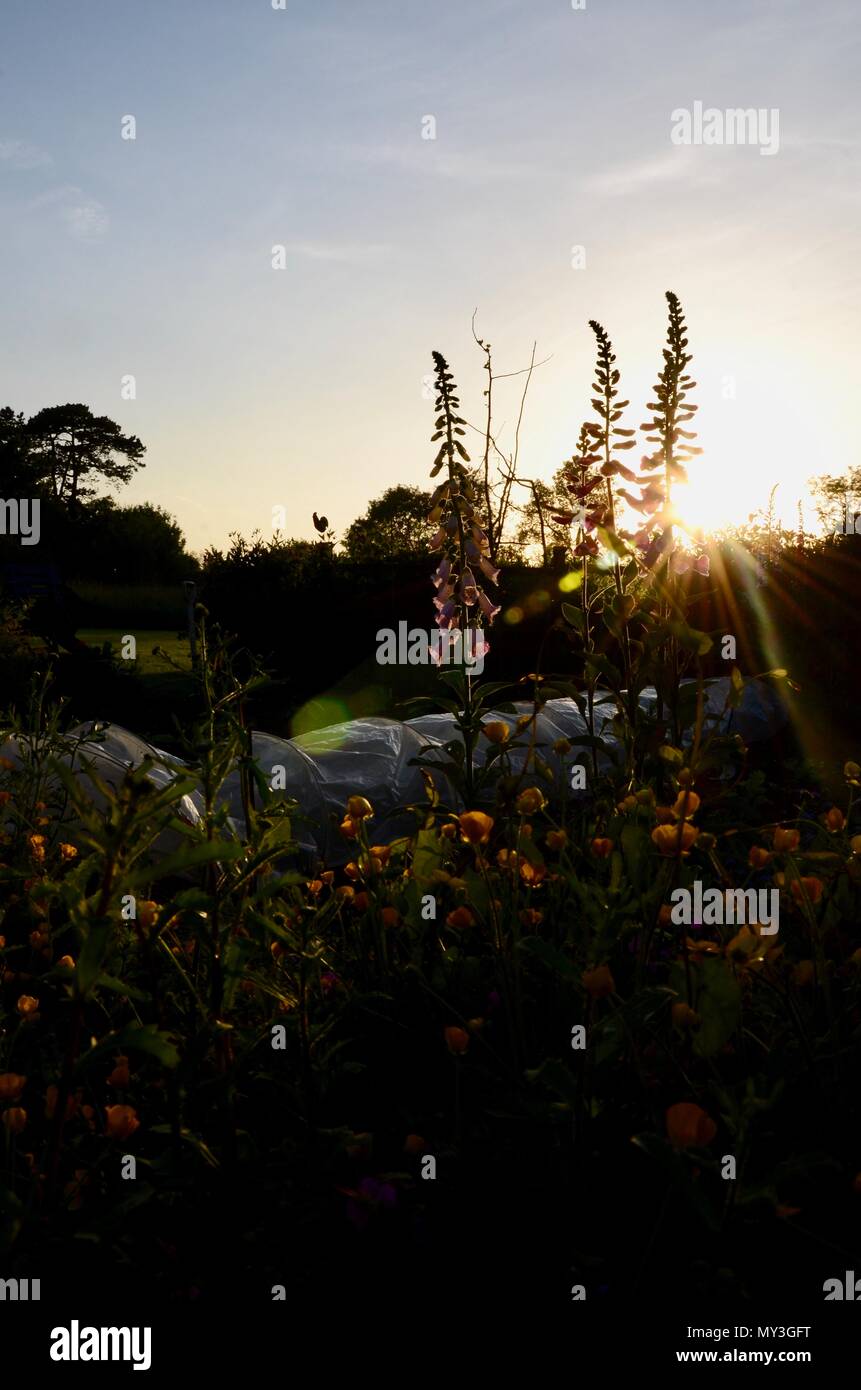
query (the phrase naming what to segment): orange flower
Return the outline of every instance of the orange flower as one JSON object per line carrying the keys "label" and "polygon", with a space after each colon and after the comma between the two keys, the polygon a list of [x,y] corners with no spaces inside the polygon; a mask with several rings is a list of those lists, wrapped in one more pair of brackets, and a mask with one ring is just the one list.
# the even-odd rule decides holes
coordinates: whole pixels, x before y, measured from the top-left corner
{"label": "orange flower", "polygon": [[458,821],[462,839],[466,842],[475,845],[487,843],[494,823],[490,816],[478,811],[471,811],[459,814]]}
{"label": "orange flower", "polygon": [[20,1134],[26,1126],[27,1120],[27,1111],[20,1107],[14,1107],[4,1112],[3,1117],[3,1122],[9,1132],[13,1134]]}
{"label": "orange flower", "polygon": [[693,1103],[681,1102],[668,1107],[665,1116],[667,1134],[670,1142],[675,1148],[704,1147],[711,1143],[717,1132],[717,1125],[702,1108]]}
{"label": "orange flower", "polygon": [[800,832],[796,829],[788,829],[779,826],[773,833],[773,843],[775,852],[787,852],[791,853],[798,849],[800,841]]}
{"label": "orange flower", "polygon": [[492,743],[498,745],[504,745],[510,739],[510,727],[502,721],[492,721],[482,724],[482,732],[487,739]]}
{"label": "orange flower", "polygon": [[540,864],[533,864],[523,859],[519,866],[520,877],[524,884],[528,886],[533,886],[541,882],[546,876],[546,868]]}
{"label": "orange flower", "polygon": [[136,919],[143,932],[150,932],[157,923],[161,908],[157,902],[150,900],[139,900],[136,905]]}
{"label": "orange flower", "polygon": [[517,851],[510,851],[507,847],[499,850],[496,857],[497,863],[500,868],[504,869],[516,870],[519,862],[519,856]]}
{"label": "orange flower", "polygon": [[673,1025],[680,1029],[692,1029],[700,1022],[699,1016],[687,1003],[679,1001],[672,1005],[671,1013]]}
{"label": "orange flower", "polygon": [[793,880],[790,885],[792,895],[798,903],[803,903],[806,897],[811,904],[817,903],[821,897],[823,890],[823,882],[816,877],[803,877],[799,880]]}
{"label": "orange flower", "polygon": [[78,849],[73,845],[62,841],[59,846],[61,859],[64,861],[70,861],[78,856]]}
{"label": "orange flower", "polygon": [[444,1037],[449,1050],[454,1055],[462,1055],[467,1051],[469,1044],[469,1035],[464,1029],[454,1026],[444,1028]]}
{"label": "orange flower", "polygon": [[582,973],[581,980],[584,988],[593,1000],[602,998],[615,993],[615,983],[611,971],[607,965],[602,965]]}
{"label": "orange flower", "polygon": [[680,791],[672,808],[675,816],[680,819],[690,819],[697,811],[701,803],[700,797],[694,792],[685,789]]}
{"label": "orange flower", "polygon": [[4,805],[11,800],[11,793],[4,790],[0,792],[0,805]]}
{"label": "orange flower", "polygon": [[518,814],[525,816],[537,814],[546,807],[546,799],[542,791],[536,787],[526,788],[517,798],[515,804]]}
{"label": "orange flower", "polygon": [[[53,1118],[58,1098],[58,1088],[55,1084],[51,1084],[46,1089],[45,1117],[49,1119]],[[65,1119],[70,1119],[76,1111],[78,1106],[78,1099],[73,1095],[68,1095],[66,1101],[66,1112]]]}
{"label": "orange flower", "polygon": [[313,896],[317,896],[322,891],[323,883],[321,879],[313,879],[307,883],[308,892]]}
{"label": "orange flower", "polygon": [[519,916],[521,923],[527,927],[534,927],[540,924],[543,919],[543,913],[539,910],[531,908],[527,908],[520,911]]}
{"label": "orange flower", "polygon": [[320,873],[320,879],[322,883],[328,886],[331,886],[334,880],[334,871],[329,870]]}
{"label": "orange flower", "polygon": [[347,877],[354,881],[358,879],[361,875],[361,872],[357,863],[353,862],[348,862],[344,867],[344,872]]}
{"label": "orange flower", "polygon": [[808,959],[798,962],[794,968],[793,973],[794,984],[801,988],[808,986],[814,980],[814,962]]}
{"label": "orange flower", "polygon": [[772,853],[761,847],[757,846],[752,846],[749,852],[748,861],[751,868],[758,869],[762,868],[772,859]]}
{"label": "orange flower", "polygon": [[343,901],[348,902],[355,898],[355,891],[350,885],[345,885],[338,888],[335,895]]}
{"label": "orange flower", "polygon": [[459,906],[448,914],[446,921],[447,925],[453,928],[467,928],[473,926],[475,922],[474,914],[466,906]]}
{"label": "orange flower", "polygon": [[69,969],[75,969],[75,959],[70,955],[66,954],[58,960],[57,965]]}
{"label": "orange flower", "polygon": [[30,847],[32,857],[38,862],[44,861],[45,857],[45,836],[40,834],[32,834],[27,837],[27,842]]}
{"label": "orange flower", "polygon": [[13,1073],[2,1073],[0,1077],[0,1101],[19,1100],[27,1079],[25,1076]]}
{"label": "orange flower", "polygon": [[567,833],[563,830],[551,830],[546,837],[546,845],[552,851],[561,851],[568,842],[568,838]]}
{"label": "orange flower", "polygon": [[109,1138],[121,1141],[128,1139],[139,1127],[140,1123],[137,1117],[135,1109],[127,1105],[114,1105],[106,1107],[105,1133]]}
{"label": "orange flower", "polygon": [[392,906],[386,906],[381,909],[380,915],[383,926],[392,928],[398,926],[400,922],[400,915],[397,909]]}
{"label": "orange flower", "polygon": [[842,811],[837,807],[831,807],[824,817],[826,827],[832,832],[837,832],[843,829],[845,825],[845,817]]}
{"label": "orange flower", "polygon": [[406,1136],[404,1144],[404,1152],[411,1155],[416,1155],[422,1153],[426,1147],[426,1142],[424,1138],[417,1134],[411,1133]]}
{"label": "orange flower", "polygon": [[349,818],[359,821],[374,815],[372,804],[365,797],[356,795],[350,797],[347,803],[346,814]]}
{"label": "orange flower", "polygon": [[658,825],[651,831],[651,837],[662,855],[672,857],[678,854],[686,855],[699,835],[698,829],[685,820],[676,825]]}
{"label": "orange flower", "polygon": [[[385,846],[372,846],[370,852],[373,857],[379,861],[379,867],[386,866],[391,854],[391,847],[387,845]],[[376,865],[372,866],[376,869]]]}
{"label": "orange flower", "polygon": [[572,745],[566,738],[561,738],[552,743],[553,750],[558,756],[565,757],[572,749]]}
{"label": "orange flower", "polygon": [[655,814],[658,825],[662,825],[673,824],[677,818],[672,807],[668,806],[655,806]]}
{"label": "orange flower", "polygon": [[341,821],[339,829],[345,838],[352,839],[357,838],[359,831],[359,822],[351,817],[347,816]]}
{"label": "orange flower", "polygon": [[637,799],[635,795],[630,794],[617,804],[617,810],[623,814],[636,810],[638,803]]}
{"label": "orange flower", "polygon": [[28,995],[21,995],[18,1000],[16,1006],[18,1013],[24,1017],[32,1016],[38,1009],[39,1005],[38,999]]}
{"label": "orange flower", "polygon": [[611,854],[614,843],[612,839],[604,837],[597,837],[592,839],[591,844],[591,851],[597,857],[607,857]]}
{"label": "orange flower", "polygon": [[127,1087],[129,1084],[129,1076],[128,1057],[124,1055],[120,1055],[113,1070],[107,1079],[107,1084],[114,1087]]}

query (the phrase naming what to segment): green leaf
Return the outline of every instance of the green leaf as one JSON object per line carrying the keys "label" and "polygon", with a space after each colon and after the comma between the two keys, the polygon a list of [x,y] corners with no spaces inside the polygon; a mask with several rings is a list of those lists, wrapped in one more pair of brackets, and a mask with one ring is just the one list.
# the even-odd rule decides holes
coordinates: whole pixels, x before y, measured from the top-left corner
{"label": "green leaf", "polygon": [[160,1030],[154,1025],[129,1024],[119,1031],[110,1033],[80,1057],[77,1066],[79,1071],[98,1058],[109,1055],[116,1051],[134,1050],[155,1057],[165,1068],[174,1069],[179,1063],[180,1057],[173,1038]]}

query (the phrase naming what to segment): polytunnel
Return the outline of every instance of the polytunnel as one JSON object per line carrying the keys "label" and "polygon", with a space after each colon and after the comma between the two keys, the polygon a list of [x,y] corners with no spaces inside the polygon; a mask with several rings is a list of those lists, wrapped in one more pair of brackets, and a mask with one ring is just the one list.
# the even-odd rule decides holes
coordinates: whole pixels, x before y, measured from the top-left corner
{"label": "polytunnel", "polygon": [[[416,821],[406,808],[426,799],[418,757],[440,765],[433,775],[445,803],[457,807],[460,798],[445,776],[446,744],[461,737],[453,715],[440,712],[401,722],[376,716],[335,724],[293,739],[282,739],[258,730],[252,733],[252,754],[277,795],[298,803],[292,831],[303,856],[335,866],[347,860],[350,850],[337,830],[349,795],[364,795],[374,806],[373,837],[380,844],[411,832]],[[138,767],[147,757],[153,761],[148,776],[160,786],[183,771],[183,762],[117,725],[92,722],[79,725],[66,735],[60,760],[74,771],[98,807],[105,800],[89,773],[90,766],[106,785],[117,787],[128,769]],[[721,677],[706,686],[706,724],[739,735],[748,746],[767,740],[786,724],[789,715],[777,685],[761,680],[746,681],[738,709],[725,710],[730,680]],[[554,774],[554,785],[576,765],[591,766],[591,750],[575,741],[589,736],[587,723],[573,699],[549,699],[537,716],[535,749]],[[598,751],[599,771],[607,768],[618,741],[608,728],[616,707],[609,692],[595,692],[595,730],[606,752]],[[241,835],[242,813],[239,771],[235,768],[222,787],[234,832]],[[533,712],[532,702],[525,701],[483,716],[514,726],[518,718]],[[192,825],[201,819],[201,794],[195,790],[183,798],[178,811]],[[20,764],[27,755],[27,746],[12,739],[0,748],[0,755]],[[166,832],[155,845],[158,856],[173,852],[182,842],[178,832]],[[522,771],[528,746],[507,752],[513,773]],[[648,688],[639,696],[642,708],[655,711],[656,691]],[[563,761],[552,746],[563,737],[574,745]],[[480,768],[488,747],[480,741],[473,755]],[[74,824],[69,815],[66,833],[74,839]],[[588,798],[588,786],[569,795]]]}

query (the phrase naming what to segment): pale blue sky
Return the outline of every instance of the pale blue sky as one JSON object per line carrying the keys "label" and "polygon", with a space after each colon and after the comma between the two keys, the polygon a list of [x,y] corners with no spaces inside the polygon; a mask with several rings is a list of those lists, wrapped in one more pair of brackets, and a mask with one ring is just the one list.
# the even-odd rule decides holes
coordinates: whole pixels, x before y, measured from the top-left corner
{"label": "pale blue sky", "polygon": [[[282,13],[261,0],[7,0],[0,12],[0,402],[28,411],[75,399],[117,419],[148,445],[147,468],[121,496],[160,502],[178,517],[193,548],[224,542],[230,530],[271,532],[272,507],[285,506],[289,534],[312,534],[310,511],[324,511],[339,532],[390,483],[427,481],[433,408],[421,391],[434,347],[445,352],[462,387],[463,413],[480,423],[483,379],[469,324],[474,307],[502,372],[525,365],[534,339],[549,362],[535,377],[523,432],[521,474],[547,477],[571,451],[588,405],[592,340],[585,321],[596,316],[613,336],[636,426],[660,361],[667,287],[681,295],[690,327],[705,457],[694,469],[690,508],[695,521],[719,523],[763,505],[774,481],[787,519],[808,475],[857,464],[859,273],[859,44],[861,15],[856,2],[588,0],[582,12],[562,0],[292,0]],[[756,147],[674,147],[671,111],[701,101],[708,107],[779,108],[780,152],[764,158]],[[509,439],[516,405],[509,388],[496,423]],[[137,400],[121,400],[120,377],[135,374]],[[272,245],[287,245],[287,270],[271,269]],[[136,117],[137,140],[121,140],[121,118]],[[571,269],[571,246],[585,246],[586,269]],[[422,140],[423,116],[436,117],[437,139]]]}

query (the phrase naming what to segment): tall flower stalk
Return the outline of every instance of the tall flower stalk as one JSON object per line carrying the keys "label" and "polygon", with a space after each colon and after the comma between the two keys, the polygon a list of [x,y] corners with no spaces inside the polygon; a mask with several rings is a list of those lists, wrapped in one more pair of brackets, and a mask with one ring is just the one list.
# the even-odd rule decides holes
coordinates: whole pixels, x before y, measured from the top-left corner
{"label": "tall flower stalk", "polygon": [[[491,649],[483,633],[501,610],[486,593],[480,578],[498,583],[499,572],[490,559],[490,543],[475,504],[473,484],[466,466],[471,461],[462,440],[466,423],[457,413],[460,403],[455,382],[443,354],[434,352],[437,417],[432,442],[441,441],[430,475],[434,478],[447,466],[448,477],[436,487],[431,499],[430,520],[439,524],[430,548],[443,554],[432,578],[435,588],[436,626],[452,640],[460,636],[462,656],[466,654],[471,633],[471,657],[484,656]],[[477,731],[471,673],[467,668],[454,672],[464,705],[461,725],[465,744],[465,789],[470,799],[474,791],[473,752]]]}

